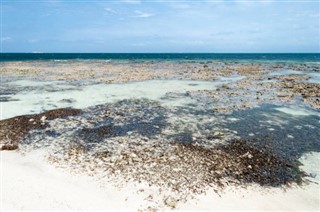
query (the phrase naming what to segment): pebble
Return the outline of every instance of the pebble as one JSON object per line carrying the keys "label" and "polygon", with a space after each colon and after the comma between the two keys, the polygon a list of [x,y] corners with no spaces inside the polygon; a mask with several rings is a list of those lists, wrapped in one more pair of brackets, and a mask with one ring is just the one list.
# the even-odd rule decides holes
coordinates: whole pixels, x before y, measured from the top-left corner
{"label": "pebble", "polygon": [[137,157],[135,157],[131,159],[133,160],[131,161],[138,162],[142,162],[142,159]]}
{"label": "pebble", "polygon": [[176,208],[177,202],[173,197],[170,196],[166,198],[164,202],[165,202],[166,205],[172,208]]}
{"label": "pebble", "polygon": [[317,174],[315,173],[310,173],[310,177],[315,178],[316,178]]}
{"label": "pebble", "polygon": [[217,132],[214,132],[213,136],[216,137],[223,137],[224,135],[224,133],[219,131],[215,131]]}
{"label": "pebble", "polygon": [[287,137],[291,139],[295,138],[294,137],[294,136],[288,134]]}
{"label": "pebble", "polygon": [[41,122],[45,122],[47,117],[46,116],[42,116],[40,120]]}

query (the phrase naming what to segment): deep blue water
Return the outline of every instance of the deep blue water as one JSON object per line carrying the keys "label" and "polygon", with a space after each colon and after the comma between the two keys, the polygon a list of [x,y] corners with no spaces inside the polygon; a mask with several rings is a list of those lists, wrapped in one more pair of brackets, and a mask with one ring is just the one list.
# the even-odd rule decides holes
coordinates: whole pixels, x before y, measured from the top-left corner
{"label": "deep blue water", "polygon": [[185,61],[200,60],[209,61],[244,62],[320,62],[320,53],[0,53],[0,61],[17,61],[40,60],[138,60],[136,61],[145,60],[180,60]]}

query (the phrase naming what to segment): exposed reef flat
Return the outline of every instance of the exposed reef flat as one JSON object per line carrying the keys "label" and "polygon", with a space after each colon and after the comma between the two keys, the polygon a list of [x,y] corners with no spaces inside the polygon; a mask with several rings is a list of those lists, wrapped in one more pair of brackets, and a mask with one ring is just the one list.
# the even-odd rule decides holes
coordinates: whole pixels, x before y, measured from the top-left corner
{"label": "exposed reef flat", "polygon": [[230,188],[249,189],[257,185],[260,189],[289,189],[299,188],[298,193],[307,188],[308,197],[313,201],[311,209],[319,209],[319,198],[311,194],[319,190],[318,168],[304,168],[309,164],[318,163],[320,147],[319,74],[320,68],[314,64],[261,63],[257,64],[245,64],[225,62],[165,62],[161,61],[114,63],[102,61],[30,61],[28,62],[2,62],[3,78],[0,99],[3,110],[0,134],[1,150],[12,150],[25,156],[41,152],[39,159],[48,162],[52,166],[76,175],[89,176],[102,185],[112,185],[122,189],[129,188],[146,197],[138,208],[149,210],[171,208],[182,208],[198,197],[213,190],[217,195],[221,195]]}
{"label": "exposed reef flat", "polygon": [[[198,62],[194,61],[186,62],[159,62],[154,61],[144,62],[112,63],[107,63],[104,61],[74,61],[61,62],[53,61],[7,62],[1,63],[2,69],[2,75],[5,79],[14,77],[20,79],[33,78],[45,80],[56,80],[69,81],[78,84],[89,84],[101,82],[108,83],[121,83],[141,81],[156,79],[163,80],[165,79],[218,81],[222,81],[227,77],[224,85],[216,91],[216,90],[207,91],[199,89],[200,91],[213,98],[218,100],[216,111],[225,112],[235,109],[243,109],[250,108],[264,102],[278,103],[293,102],[296,97],[302,97],[304,102],[314,108],[319,109],[320,105],[319,95],[320,69],[319,65],[312,63],[293,64],[279,63],[270,63],[246,64],[226,62]],[[243,78],[232,80],[227,79],[236,76]],[[231,104],[228,108],[224,106]]]}

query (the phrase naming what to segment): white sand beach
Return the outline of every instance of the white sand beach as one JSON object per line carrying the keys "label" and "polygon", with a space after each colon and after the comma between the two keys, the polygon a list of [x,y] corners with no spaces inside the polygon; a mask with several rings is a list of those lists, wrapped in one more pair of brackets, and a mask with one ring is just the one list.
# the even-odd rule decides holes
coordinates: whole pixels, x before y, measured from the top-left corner
{"label": "white sand beach", "polygon": [[[117,188],[111,184],[100,184],[89,177],[71,174],[55,168],[42,160],[41,152],[34,152],[24,156],[14,151],[9,152],[1,151],[1,172],[2,210],[115,210],[124,210],[129,211],[141,209],[147,209],[148,202],[147,198],[152,192],[145,186],[145,192],[138,192],[138,189],[143,188],[143,185],[134,185],[121,189]],[[186,203],[178,203],[176,209],[184,211],[215,210],[222,211],[227,210],[236,211],[243,210],[266,211],[319,211],[320,207],[319,197],[320,191],[320,172],[318,164],[320,157],[320,153],[311,153],[301,160],[306,164],[303,168],[306,172],[311,172],[317,177],[310,179],[314,182],[302,187],[294,186],[288,189],[272,188],[262,188],[254,185],[247,188],[239,188],[229,187],[219,195],[212,190],[208,190],[206,194],[197,196]],[[159,209],[164,210],[172,210],[164,205]]]}

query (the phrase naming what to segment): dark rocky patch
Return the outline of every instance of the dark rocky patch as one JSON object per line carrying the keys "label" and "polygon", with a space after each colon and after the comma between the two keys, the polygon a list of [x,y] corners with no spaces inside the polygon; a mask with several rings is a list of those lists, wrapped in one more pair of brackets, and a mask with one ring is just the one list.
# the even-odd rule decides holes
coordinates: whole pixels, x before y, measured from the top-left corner
{"label": "dark rocky patch", "polygon": [[1,120],[0,123],[0,150],[10,150],[17,149],[19,144],[21,140],[25,138],[29,131],[36,129],[43,129],[47,127],[46,120],[51,120],[59,118],[64,118],[68,116],[72,116],[80,114],[81,110],[69,108],[63,108],[61,109],[57,109],[48,111],[43,113],[32,115],[26,115],[14,117],[9,119]]}
{"label": "dark rocky patch", "polygon": [[192,132],[190,131],[185,131],[185,132],[172,135],[169,135],[168,138],[180,143],[187,144],[191,144],[193,141]]}
{"label": "dark rocky patch", "polygon": [[104,139],[115,136],[114,128],[111,126],[100,126],[102,127],[92,128],[86,128],[79,130],[78,134],[80,138],[86,142],[87,143],[95,143],[102,142]]}
{"label": "dark rocky patch", "polygon": [[307,103],[314,108],[319,109],[320,109],[320,84],[314,83],[299,82],[291,81],[283,81],[281,91],[292,94],[300,96],[304,99],[302,100]]}
{"label": "dark rocky patch", "polygon": [[87,118],[93,119],[94,127],[81,129],[77,131],[76,135],[86,143],[90,142],[97,143],[104,141],[104,139],[112,137],[124,136],[134,134],[141,135],[139,136],[153,137],[160,134],[167,125],[166,115],[167,111],[164,107],[160,106],[159,103],[145,99],[140,100],[138,99],[132,99],[130,100],[123,100],[112,104],[100,105],[88,110],[84,115]]}
{"label": "dark rocky patch", "polygon": [[278,157],[275,153],[271,152],[268,148],[258,147],[258,148],[254,146],[249,142],[242,140],[235,140],[225,145],[220,146],[219,149],[221,149],[223,153],[226,153],[225,158],[231,165],[226,165],[226,174],[237,180],[241,182],[250,183],[257,183],[263,186],[276,186],[287,185],[293,183],[301,184],[306,173],[299,170],[299,165],[303,165],[296,161],[288,161]]}
{"label": "dark rocky patch", "polygon": [[[231,114],[226,116],[226,118],[238,118],[240,121],[232,122],[226,122],[221,124],[221,128],[227,128],[231,130],[236,130],[241,138],[246,140],[256,146],[262,149],[265,148],[275,153],[286,160],[291,160],[293,161],[298,159],[305,153],[313,151],[320,152],[320,144],[319,140],[320,134],[319,117],[315,115],[307,116],[295,116],[275,110],[276,106],[267,104],[265,104],[258,108],[242,111],[235,111]],[[250,136],[251,132],[255,136]],[[273,131],[269,131],[272,127]]]}
{"label": "dark rocky patch", "polygon": [[[244,140],[233,140],[223,144],[219,144],[218,146],[211,148],[207,148],[199,145],[187,144],[178,144],[176,149],[173,154],[177,156],[177,160],[176,162],[181,164],[181,160],[188,164],[182,165],[190,168],[188,169],[194,169],[196,176],[202,178],[202,183],[215,184],[221,186],[225,186],[229,184],[253,183],[257,183],[263,186],[270,186],[275,187],[294,183],[301,184],[303,181],[303,177],[307,175],[299,169],[300,162],[288,162],[279,157],[274,153],[267,149],[254,147],[251,143]],[[190,160],[185,160],[187,158]]]}

